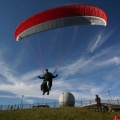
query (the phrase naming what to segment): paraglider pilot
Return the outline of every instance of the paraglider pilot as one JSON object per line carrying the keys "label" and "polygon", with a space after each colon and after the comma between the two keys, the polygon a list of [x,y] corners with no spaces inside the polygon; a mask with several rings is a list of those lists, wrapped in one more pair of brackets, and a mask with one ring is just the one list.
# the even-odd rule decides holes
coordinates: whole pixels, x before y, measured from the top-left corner
{"label": "paraglider pilot", "polygon": [[[45,69],[44,72],[44,76],[43,77],[39,76],[38,77],[38,78],[43,79],[44,79],[42,84],[41,85],[41,92],[43,90],[45,85],[47,84],[47,90],[48,88],[47,95],[49,94],[49,90],[51,90],[52,84],[52,79],[57,77],[58,75],[57,73],[55,76],[51,73],[47,70],[49,69]],[[44,90],[43,92],[43,96],[45,94]]]}

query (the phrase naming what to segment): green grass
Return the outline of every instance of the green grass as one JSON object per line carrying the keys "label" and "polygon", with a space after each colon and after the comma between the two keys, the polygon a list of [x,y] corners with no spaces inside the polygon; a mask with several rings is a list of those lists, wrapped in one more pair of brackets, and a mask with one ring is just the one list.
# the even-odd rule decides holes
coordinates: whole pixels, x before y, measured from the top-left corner
{"label": "green grass", "polygon": [[116,112],[95,112],[94,109],[80,108],[36,108],[36,109],[20,110],[10,110],[0,111],[0,120],[113,120],[115,115],[119,115],[120,117],[120,111]]}

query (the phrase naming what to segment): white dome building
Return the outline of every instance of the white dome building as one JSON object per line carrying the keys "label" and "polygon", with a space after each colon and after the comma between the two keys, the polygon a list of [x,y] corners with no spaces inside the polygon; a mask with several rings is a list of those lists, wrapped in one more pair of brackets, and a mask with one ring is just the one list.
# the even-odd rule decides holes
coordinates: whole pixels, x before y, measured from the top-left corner
{"label": "white dome building", "polygon": [[64,92],[66,93],[62,93],[59,98],[59,103],[60,107],[69,106],[70,107],[74,107],[75,103],[75,99],[73,95],[74,94],[72,94],[69,92]]}

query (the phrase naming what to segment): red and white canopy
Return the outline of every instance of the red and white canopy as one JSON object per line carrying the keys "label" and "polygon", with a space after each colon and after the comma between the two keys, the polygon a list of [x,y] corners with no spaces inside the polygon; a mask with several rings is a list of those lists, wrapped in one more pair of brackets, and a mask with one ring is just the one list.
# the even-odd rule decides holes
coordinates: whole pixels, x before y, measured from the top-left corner
{"label": "red and white canopy", "polygon": [[16,29],[14,35],[16,40],[18,41],[23,38],[39,32],[41,32],[53,29],[61,27],[77,25],[82,25],[86,24],[95,25],[99,25],[106,26],[107,24],[108,19],[106,13],[101,9],[97,7],[88,5],[81,5],[75,4],[77,5],[72,5],[62,6],[51,9],[44,11],[32,16],[21,23]]}

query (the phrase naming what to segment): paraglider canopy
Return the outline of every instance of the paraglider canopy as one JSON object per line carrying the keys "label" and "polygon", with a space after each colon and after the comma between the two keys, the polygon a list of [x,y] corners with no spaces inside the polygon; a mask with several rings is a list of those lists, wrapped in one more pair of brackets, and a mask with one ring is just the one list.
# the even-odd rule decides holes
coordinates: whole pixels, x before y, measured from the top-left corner
{"label": "paraglider canopy", "polygon": [[85,24],[94,25],[99,25],[106,26],[107,24],[107,16],[105,12],[101,9],[97,7],[88,5],[81,5],[75,4],[77,5],[72,5],[62,6],[50,9],[39,13],[27,19],[20,24],[16,29],[14,35],[16,40],[18,41],[23,38],[36,33],[45,31],[61,27],[76,25],[81,25]]}

